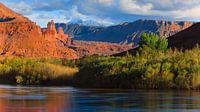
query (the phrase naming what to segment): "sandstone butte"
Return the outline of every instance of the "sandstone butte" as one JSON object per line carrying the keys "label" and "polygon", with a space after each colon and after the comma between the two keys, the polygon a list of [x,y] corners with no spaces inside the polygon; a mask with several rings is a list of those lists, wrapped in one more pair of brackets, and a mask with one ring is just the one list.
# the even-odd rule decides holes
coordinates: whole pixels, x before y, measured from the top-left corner
{"label": "sandstone butte", "polygon": [[131,48],[131,46],[122,46],[114,44],[104,43],[95,42],[73,41],[68,35],[64,34],[64,33],[61,27],[56,31],[55,25],[53,20],[48,23],[47,28],[42,28],[27,18],[11,10],[1,3],[0,4],[0,54],[3,56],[8,56],[31,57],[42,57],[57,58],[76,59],[82,57],[80,56],[96,54],[101,55],[107,55],[113,53],[115,53],[127,50]]}

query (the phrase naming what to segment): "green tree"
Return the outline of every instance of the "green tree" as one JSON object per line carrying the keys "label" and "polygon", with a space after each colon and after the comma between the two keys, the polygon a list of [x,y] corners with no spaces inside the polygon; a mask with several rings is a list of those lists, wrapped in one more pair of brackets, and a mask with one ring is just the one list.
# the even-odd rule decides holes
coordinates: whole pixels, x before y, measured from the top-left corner
{"label": "green tree", "polygon": [[161,37],[157,43],[157,49],[164,50],[166,50],[168,46],[168,40],[167,39],[163,37],[162,39]]}
{"label": "green tree", "polygon": [[157,34],[153,33],[148,33],[150,34],[144,33],[142,34],[140,40],[141,38],[139,45],[141,47],[146,46],[151,48],[154,49],[164,50],[167,49],[168,45],[168,40],[167,39],[163,37],[159,37]]}

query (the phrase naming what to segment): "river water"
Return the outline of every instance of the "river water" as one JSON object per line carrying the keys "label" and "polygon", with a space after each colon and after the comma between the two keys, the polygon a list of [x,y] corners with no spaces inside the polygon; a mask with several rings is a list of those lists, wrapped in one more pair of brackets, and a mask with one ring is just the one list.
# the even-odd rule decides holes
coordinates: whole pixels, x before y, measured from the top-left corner
{"label": "river water", "polygon": [[10,86],[0,85],[0,112],[189,112],[200,112],[200,92],[194,91],[152,91],[136,90],[138,91],[130,90],[105,90],[83,89],[79,89],[68,87],[24,87]]}

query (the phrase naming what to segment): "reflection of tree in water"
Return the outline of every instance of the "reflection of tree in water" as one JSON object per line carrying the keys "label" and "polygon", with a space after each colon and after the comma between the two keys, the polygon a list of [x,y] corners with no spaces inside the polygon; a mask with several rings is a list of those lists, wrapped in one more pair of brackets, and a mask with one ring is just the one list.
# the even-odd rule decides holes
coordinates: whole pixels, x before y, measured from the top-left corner
{"label": "reflection of tree in water", "polygon": [[[3,97],[0,98],[0,112],[40,112],[60,112],[64,111],[69,110],[71,106],[70,101],[70,93],[63,92],[59,93],[48,91],[42,90],[38,91],[34,91],[34,90],[31,92],[24,89],[17,89],[14,91],[0,90],[0,96],[5,96],[5,98]],[[9,96],[10,95],[12,96]]]}
{"label": "reflection of tree in water", "polygon": [[[138,91],[117,93],[117,95],[115,92],[111,93],[101,93],[97,91],[97,92],[82,94],[81,97],[86,97],[85,102],[78,105],[83,107],[85,106],[89,107],[94,108],[94,107],[104,109],[119,110],[123,109],[128,111],[137,110],[153,111],[157,112],[165,110],[180,110],[184,111],[188,109],[191,110],[196,109],[200,109],[200,93],[196,92],[180,91]],[[79,101],[79,98],[75,99]]]}
{"label": "reflection of tree in water", "polygon": [[138,101],[136,102],[139,102],[138,107],[148,110],[160,111],[165,110],[187,110],[200,109],[200,93],[193,91],[160,91],[162,92],[156,91],[154,92],[150,91],[145,94],[139,95],[140,97]]}

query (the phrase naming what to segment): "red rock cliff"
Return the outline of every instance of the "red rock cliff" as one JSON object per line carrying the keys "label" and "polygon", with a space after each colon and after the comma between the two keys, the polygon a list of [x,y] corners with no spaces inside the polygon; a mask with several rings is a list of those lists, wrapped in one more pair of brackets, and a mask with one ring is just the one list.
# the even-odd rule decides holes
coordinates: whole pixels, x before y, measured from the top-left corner
{"label": "red rock cliff", "polygon": [[67,35],[57,33],[53,21],[49,22],[47,29],[45,31],[43,30],[33,22],[28,19],[25,17],[11,10],[2,4],[0,4],[0,54],[5,56],[12,56],[33,57],[45,57],[62,58],[73,59],[78,57],[77,53],[74,50],[69,48],[64,45],[65,41],[69,38]]}

